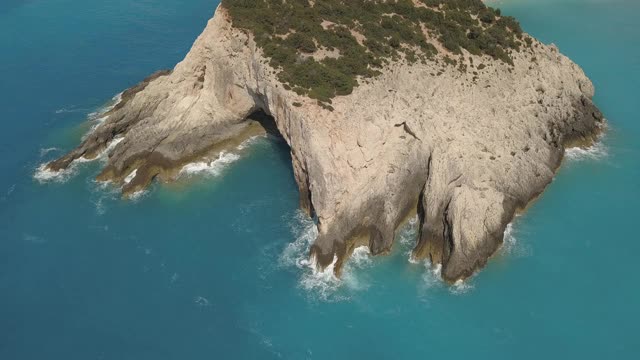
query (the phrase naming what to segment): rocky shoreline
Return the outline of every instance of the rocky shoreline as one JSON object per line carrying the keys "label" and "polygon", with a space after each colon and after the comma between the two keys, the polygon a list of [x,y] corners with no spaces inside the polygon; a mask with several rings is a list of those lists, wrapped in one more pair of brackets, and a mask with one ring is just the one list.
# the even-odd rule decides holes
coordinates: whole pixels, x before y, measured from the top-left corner
{"label": "rocky shoreline", "polygon": [[252,131],[251,115],[261,111],[273,118],[276,128],[290,146],[295,178],[300,191],[300,207],[318,219],[318,235],[310,255],[320,269],[333,263],[336,274],[356,246],[366,245],[374,255],[390,251],[396,229],[410,213],[417,211],[420,219],[420,233],[413,256],[417,259],[429,258],[433,264],[442,264],[442,277],[449,282],[465,278],[481,267],[503,242],[504,231],[518,209],[523,209],[547,187],[561,163],[566,146],[593,141],[604,126],[603,117],[591,101],[595,89],[582,70],[556,49],[532,39],[532,47],[513,53],[513,66],[486,57],[464,53],[458,60],[468,71],[447,64],[443,56],[431,62],[410,64],[402,60],[388,64],[380,75],[363,83],[349,95],[334,98],[330,108],[283,87],[250,33],[234,27],[227,11],[220,6],[184,60],[171,71],[158,72],[122,94],[122,101],[109,112],[106,120],[72,152],[48,165],[49,171],[62,171],[79,158],[93,159],[116,138],[120,138],[98,179],[122,185],[125,195],[145,188],[156,176],[168,181],[176,170],[206,153]]}

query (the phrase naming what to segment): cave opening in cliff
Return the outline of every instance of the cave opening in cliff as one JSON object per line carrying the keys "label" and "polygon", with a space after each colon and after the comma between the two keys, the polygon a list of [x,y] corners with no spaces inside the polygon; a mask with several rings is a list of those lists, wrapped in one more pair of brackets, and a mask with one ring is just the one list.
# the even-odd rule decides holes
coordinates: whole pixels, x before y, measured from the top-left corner
{"label": "cave opening in cliff", "polygon": [[316,215],[311,196],[309,180],[306,170],[301,173],[296,173],[293,162],[291,148],[278,128],[275,118],[262,109],[259,109],[250,114],[247,118],[250,121],[254,121],[260,124],[265,131],[275,143],[278,149],[277,153],[282,157],[282,160],[289,164],[291,170],[290,173],[294,178],[298,186],[300,201],[300,208],[307,213],[310,217],[315,219]]}
{"label": "cave opening in cliff", "polygon": [[[274,117],[268,114],[263,110],[259,109],[248,116],[247,120],[255,121],[259,123],[265,130],[268,134],[273,136],[280,140],[288,147],[282,135],[278,129],[275,121]],[[291,152],[289,148],[287,152]]]}

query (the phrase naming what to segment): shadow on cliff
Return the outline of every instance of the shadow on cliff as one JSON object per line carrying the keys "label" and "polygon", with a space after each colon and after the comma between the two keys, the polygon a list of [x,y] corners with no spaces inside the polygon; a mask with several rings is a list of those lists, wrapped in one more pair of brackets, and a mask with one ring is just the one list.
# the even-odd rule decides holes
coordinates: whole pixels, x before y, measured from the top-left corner
{"label": "shadow on cliff", "polygon": [[277,154],[282,162],[283,161],[289,169],[290,167],[289,176],[294,177],[292,165],[291,149],[280,132],[273,117],[269,115],[261,109],[249,115],[247,119],[251,121],[255,121],[261,125],[269,136],[269,139],[275,143],[277,148]]}

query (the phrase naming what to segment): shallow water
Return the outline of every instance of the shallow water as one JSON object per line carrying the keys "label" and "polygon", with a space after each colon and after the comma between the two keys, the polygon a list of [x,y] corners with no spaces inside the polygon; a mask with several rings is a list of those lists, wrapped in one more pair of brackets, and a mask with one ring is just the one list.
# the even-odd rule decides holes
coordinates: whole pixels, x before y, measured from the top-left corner
{"label": "shallow water", "polygon": [[374,359],[422,357],[526,359],[551,358],[637,358],[640,349],[637,339],[640,297],[634,270],[640,245],[635,227],[640,189],[640,156],[637,88],[640,84],[639,1],[570,0],[500,1],[503,10],[520,18],[524,28],[545,42],[552,42],[584,68],[597,87],[596,101],[611,124],[603,143],[589,151],[572,150],[555,181],[538,201],[509,228],[505,246],[483,271],[469,281],[449,288],[438,281],[438,269],[410,261],[408,255],[415,237],[415,221],[400,230],[393,255],[371,259],[363,248],[349,263],[341,282],[328,274],[312,275],[305,254],[315,234],[312,222],[297,211],[297,193],[286,146],[275,138],[259,137],[219,159],[187,168],[176,185],[156,185],[133,201],[122,201],[114,189],[93,182],[100,163],[82,163],[64,182],[34,180],[37,166],[71,148],[96,122],[86,120],[116,94],[157,69],[172,67],[186,52],[211,15],[216,2],[201,0],[177,2],[162,0],[91,2],[75,0],[14,0],[0,5],[0,70],[0,112],[4,127],[0,140],[0,359],[192,359],[197,358]]}

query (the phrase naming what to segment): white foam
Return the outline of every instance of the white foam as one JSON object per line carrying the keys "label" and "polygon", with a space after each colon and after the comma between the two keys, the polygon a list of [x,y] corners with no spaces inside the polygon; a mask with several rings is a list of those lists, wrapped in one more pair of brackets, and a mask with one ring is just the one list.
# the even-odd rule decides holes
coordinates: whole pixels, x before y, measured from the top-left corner
{"label": "white foam", "polygon": [[[445,282],[442,279],[442,264],[437,264],[433,265],[430,261],[426,260],[423,263],[426,270],[422,277],[425,290],[440,288],[447,286]],[[452,285],[448,287],[449,292],[456,295],[464,294],[473,289],[473,285],[471,283],[471,278],[464,280],[458,280]]]}
{"label": "white foam", "polygon": [[565,154],[566,158],[573,161],[592,160],[600,160],[604,159],[608,157],[608,151],[606,147],[602,141],[598,141],[593,145],[589,147],[575,147],[566,149]]}
{"label": "white foam", "polygon": [[506,250],[510,250],[511,249],[515,246],[516,242],[516,238],[514,232],[513,223],[509,223],[506,227],[504,233],[503,241],[503,245]]}
{"label": "white foam", "polygon": [[93,123],[91,127],[81,138],[83,141],[90,135],[101,125],[108,119],[108,116],[104,116],[96,119],[91,120]]}
{"label": "white foam", "polygon": [[372,264],[372,259],[370,255],[370,250],[368,246],[361,246],[354,249],[353,253],[347,263],[356,267],[357,268],[361,268],[366,267]]}
{"label": "white foam", "polygon": [[200,175],[219,176],[228,165],[242,158],[236,152],[242,151],[255,144],[258,140],[265,139],[267,135],[257,135],[247,139],[235,148],[234,152],[222,152],[219,154],[217,159],[206,159],[202,161],[194,162],[186,165],[180,170],[179,175],[183,176]]}
{"label": "white foam", "polygon": [[118,144],[124,140],[124,137],[117,137],[112,140],[101,153],[100,153],[96,159],[102,160],[106,160],[109,154]]}
{"label": "white foam", "polygon": [[351,256],[342,267],[342,284],[338,284],[346,288],[346,290],[353,291],[360,291],[368,288],[370,280],[366,277],[367,272],[362,270],[371,267],[374,263],[370,250],[368,246],[360,246],[355,248]]}
{"label": "white foam", "polygon": [[419,221],[418,214],[409,220],[407,224],[406,224],[398,231],[396,239],[397,243],[401,246],[405,255],[410,263],[415,264],[421,263],[413,257],[413,249],[415,245],[418,232]]}
{"label": "white foam", "polygon": [[334,275],[335,264],[338,256],[334,256],[333,262],[323,270],[318,270],[316,257],[308,255],[311,246],[317,237],[318,233],[316,225],[310,218],[300,211],[298,211],[290,223],[290,228],[296,240],[288,244],[283,251],[279,260],[280,264],[285,267],[293,267],[302,272],[301,273],[298,285],[312,297],[325,301],[340,299],[335,295],[342,282]]}
{"label": "white foam", "polygon": [[300,274],[298,286],[312,299],[330,302],[348,300],[350,293],[368,288],[368,280],[361,270],[373,265],[374,261],[367,246],[361,246],[354,249],[352,256],[346,261],[341,270],[341,278],[337,278],[334,273],[336,263],[338,259],[335,255],[331,264],[322,270],[318,270],[317,258],[313,256],[309,257],[310,249],[318,234],[317,228],[314,222],[302,212],[297,212],[295,218],[290,222],[295,241],[287,245],[280,256],[280,265],[296,269]]}
{"label": "white foam", "polygon": [[36,170],[34,174],[34,179],[38,181],[41,184],[53,182],[57,182],[61,183],[67,181],[74,173],[75,168],[72,163],[67,169],[58,171],[54,171],[48,168],[46,163],[40,165]]}
{"label": "white foam", "polygon": [[102,197],[98,199],[94,204],[96,208],[96,213],[99,215],[104,215],[106,212],[106,207],[104,203],[104,199]]}
{"label": "white foam", "polygon": [[255,135],[244,141],[239,145],[238,144],[237,150],[241,151],[251,146],[260,140],[264,139],[269,135]]}
{"label": "white foam", "polygon": [[[77,165],[86,162],[93,161],[82,157],[75,160],[65,169],[58,171],[53,171],[47,168],[47,163],[39,165],[35,172],[34,177],[41,184],[45,183],[56,182],[60,183],[66,181],[74,175],[77,171]],[[87,115],[89,119],[98,122],[83,136],[83,140],[97,128],[101,124],[108,118],[101,116],[115,107],[121,100],[122,92],[114,96],[109,104],[94,112]],[[107,155],[119,142],[123,140],[123,136],[112,140],[107,146],[94,160],[105,160]],[[60,150],[52,147],[52,148],[41,149],[40,157],[44,156],[50,152]],[[69,112],[69,109],[60,109],[55,113]]]}
{"label": "white foam", "polygon": [[430,261],[426,260],[422,262],[426,270],[422,276],[423,282],[427,289],[437,287],[443,286],[444,284],[441,277],[441,273],[442,265],[440,264],[432,265]]}
{"label": "white foam", "polygon": [[110,102],[94,112],[88,114],[89,119],[95,120],[96,119],[102,115],[108,112],[117,106],[117,104],[121,102],[122,98],[122,92],[113,96]]}
{"label": "white foam", "polygon": [[51,152],[58,151],[59,149],[55,147],[52,147],[48,148],[42,148],[40,151],[40,156],[42,157],[46,155]]}
{"label": "white foam", "polygon": [[139,169],[134,169],[130,174],[125,177],[124,182],[125,184],[129,184],[136,176],[137,174],[137,170]]}
{"label": "white foam", "polygon": [[205,307],[206,306],[210,306],[210,303],[208,299],[202,296],[197,296],[194,298],[194,302],[199,306]]}
{"label": "white foam", "polygon": [[334,255],[333,262],[323,270],[318,270],[316,257],[312,256],[309,260],[299,262],[300,265],[307,267],[307,270],[303,274],[300,281],[300,285],[305,291],[317,294],[322,300],[329,300],[339,288],[341,281],[334,274],[335,265],[337,262],[337,256]]}
{"label": "white foam", "polygon": [[469,291],[473,289],[473,285],[467,280],[457,280],[450,288],[450,292],[457,295],[461,295],[469,292]]}
{"label": "white foam", "polygon": [[512,257],[518,258],[530,256],[532,252],[531,247],[527,244],[523,242],[518,240],[518,234],[520,230],[516,230],[517,219],[518,215],[514,221],[514,222],[508,224],[506,228],[504,233],[503,244],[501,250],[502,253]]}
{"label": "white foam", "polygon": [[34,179],[41,183],[41,184],[54,182],[61,183],[65,182],[70,178],[77,173],[79,163],[80,164],[97,160],[106,161],[107,156],[114,147],[124,139],[120,137],[112,140],[102,152],[94,159],[88,159],[84,157],[81,157],[71,162],[67,168],[59,171],[53,171],[47,167],[48,163],[46,163],[39,165],[34,174]]}
{"label": "white foam", "polygon": [[206,174],[214,176],[218,176],[226,166],[240,159],[241,158],[237,154],[229,153],[222,152],[217,159],[213,160],[204,161],[191,163],[184,166],[180,171],[180,175]]}
{"label": "white foam", "polygon": [[140,190],[133,193],[128,197],[129,199],[130,200],[135,202],[140,200],[150,193],[149,192],[148,190]]}
{"label": "white foam", "polygon": [[400,230],[397,236],[397,240],[399,244],[407,246],[411,246],[415,245],[416,236],[418,228],[419,220],[417,215],[409,220]]}
{"label": "white foam", "polygon": [[89,120],[93,122],[92,126],[82,138],[83,141],[91,134],[101,125],[108,119],[108,116],[102,116],[114,108],[121,100],[122,93],[120,93],[115,95],[109,103],[96,111],[88,114],[87,116]]}

